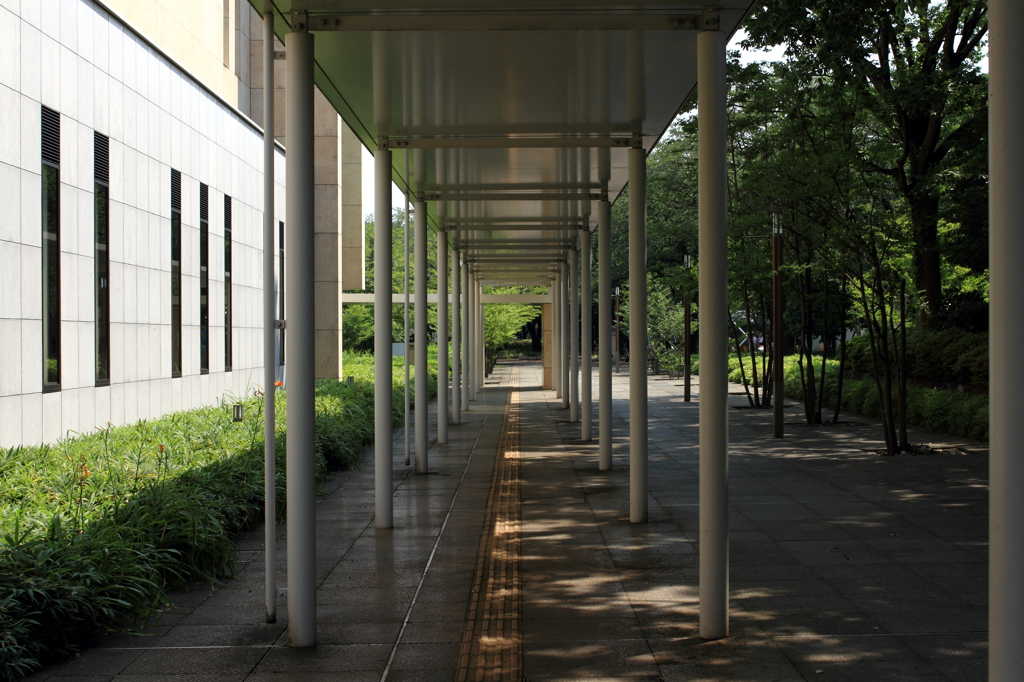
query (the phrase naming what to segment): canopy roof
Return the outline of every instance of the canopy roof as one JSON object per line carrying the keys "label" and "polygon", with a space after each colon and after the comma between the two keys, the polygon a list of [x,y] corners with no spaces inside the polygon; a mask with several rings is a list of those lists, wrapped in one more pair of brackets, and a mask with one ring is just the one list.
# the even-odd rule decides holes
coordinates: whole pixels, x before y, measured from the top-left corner
{"label": "canopy roof", "polygon": [[[315,34],[315,82],[359,138],[372,151],[384,137],[393,153],[393,180],[430,203],[431,224],[458,228],[451,237],[472,258],[494,253],[517,262],[481,258],[477,267],[491,271],[496,282],[506,275],[497,265],[521,272],[545,269],[576,232],[561,228],[572,224],[596,226],[596,210],[591,211],[591,200],[604,196],[614,201],[627,182],[627,148],[639,145],[649,151],[668,128],[697,82],[697,30],[717,25],[729,35],[736,30],[752,0],[723,0],[713,12],[696,3],[661,3],[597,0],[521,0],[514,3],[485,0],[275,0],[275,33],[284,40],[291,24],[304,18]],[[404,150],[411,156],[407,175]],[[259,11],[263,0],[251,0]]]}

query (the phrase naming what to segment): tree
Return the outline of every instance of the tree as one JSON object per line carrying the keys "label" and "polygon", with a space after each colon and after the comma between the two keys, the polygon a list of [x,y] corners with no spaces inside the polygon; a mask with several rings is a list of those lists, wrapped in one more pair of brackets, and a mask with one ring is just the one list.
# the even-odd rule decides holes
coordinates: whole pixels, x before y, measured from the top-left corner
{"label": "tree", "polygon": [[890,177],[905,201],[913,235],[913,273],[915,286],[924,298],[919,317],[924,327],[937,327],[944,310],[940,229],[943,189],[949,186],[966,160],[984,154],[987,118],[987,80],[977,67],[987,30],[987,0],[769,0],[753,11],[745,26],[750,37],[743,46],[762,47],[785,44],[790,58],[815,63],[836,82],[871,96],[865,111],[870,115],[873,137],[860,153],[864,169]]}

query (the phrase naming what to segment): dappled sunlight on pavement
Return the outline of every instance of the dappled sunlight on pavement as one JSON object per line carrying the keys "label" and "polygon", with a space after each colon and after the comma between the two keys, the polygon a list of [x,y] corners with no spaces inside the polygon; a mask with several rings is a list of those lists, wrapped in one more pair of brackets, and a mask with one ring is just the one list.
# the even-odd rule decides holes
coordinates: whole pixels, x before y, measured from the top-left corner
{"label": "dappled sunlight on pavement", "polygon": [[[263,623],[262,530],[239,541],[239,577],[212,591],[207,587],[172,595],[173,607],[135,636],[119,633],[96,639],[92,649],[31,678],[99,682],[243,680],[396,682],[446,680],[844,681],[984,680],[987,654],[987,453],[982,444],[911,430],[912,441],[952,446],[966,453],[882,458],[866,451],[879,448],[881,430],[873,419],[851,415],[835,427],[787,427],[786,439],[773,439],[770,410],[730,410],[730,510],[731,602],[730,637],[715,642],[699,639],[698,461],[699,381],[693,402],[683,403],[680,382],[650,378],[649,524],[629,524],[628,370],[614,376],[614,467],[599,472],[597,441],[584,443],[553,391],[540,390],[540,365],[510,361],[498,367],[445,446],[430,442],[431,473],[418,477],[395,456],[394,530],[374,529],[372,461],[359,471],[336,473],[323,489],[317,514],[318,646],[306,651],[286,647],[286,609],[276,625]],[[284,584],[286,535],[280,527],[279,583]],[[747,399],[735,394],[729,401],[741,407]],[[787,419],[799,420],[799,408],[788,410]]]}

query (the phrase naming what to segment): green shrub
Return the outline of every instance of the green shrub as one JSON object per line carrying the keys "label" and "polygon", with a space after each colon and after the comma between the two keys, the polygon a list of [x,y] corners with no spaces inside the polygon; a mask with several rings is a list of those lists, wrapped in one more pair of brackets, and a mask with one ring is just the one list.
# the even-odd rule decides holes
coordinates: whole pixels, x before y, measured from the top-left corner
{"label": "green shrub", "polygon": [[[988,441],[989,404],[987,395],[970,393],[963,390],[951,390],[908,385],[907,414],[908,423],[921,428],[976,440]],[[874,378],[859,380],[846,379],[843,383],[842,410],[877,418],[882,417],[882,408]],[[784,359],[784,386],[787,399],[803,400],[797,355],[791,355]],[[838,392],[838,360],[826,359],[825,405],[834,408]],[[729,357],[729,381],[741,384],[740,359],[734,354]],[[976,362],[977,355],[960,348],[954,348],[950,353],[959,353],[959,357],[968,358],[965,362]],[[747,381],[751,383],[751,364],[749,355],[744,353],[743,360]],[[815,356],[816,391],[820,380],[821,357]],[[896,400],[896,390],[894,386],[892,399]]]}
{"label": "green shrub", "polygon": [[[970,387],[979,390],[987,390],[989,385],[988,348],[988,333],[975,333],[952,329],[937,331],[927,331],[915,329],[907,331],[908,376],[911,380],[940,384]],[[862,335],[851,340],[848,345],[847,369],[852,372],[870,375],[874,373],[868,335]]]}
{"label": "green shrub", "polygon": [[[234,534],[262,523],[264,506],[262,394],[255,392],[242,399],[230,398],[224,405],[181,412],[127,426],[109,427],[48,445],[0,449],[0,627],[0,681],[19,679],[53,657],[72,652],[83,637],[117,626],[126,613],[143,619],[166,603],[165,589],[189,589],[199,581],[214,582],[232,575],[235,562]],[[315,387],[315,433],[317,476],[322,479],[328,470],[359,466],[373,434],[373,356],[344,355],[344,376],[354,376],[354,383],[320,380]],[[285,511],[285,434],[286,392],[277,392],[276,495],[279,516]],[[393,380],[396,386],[393,417],[400,425],[403,416],[401,358],[394,363]],[[246,420],[233,423],[231,402],[243,401]],[[436,376],[432,376],[431,393],[436,395]]]}

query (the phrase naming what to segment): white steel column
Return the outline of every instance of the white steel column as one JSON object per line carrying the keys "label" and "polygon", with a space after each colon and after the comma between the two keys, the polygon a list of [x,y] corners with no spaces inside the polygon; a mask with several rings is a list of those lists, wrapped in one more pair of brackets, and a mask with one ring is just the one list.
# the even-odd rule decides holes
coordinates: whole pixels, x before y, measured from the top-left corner
{"label": "white steel column", "polygon": [[[392,212],[391,196],[392,154],[388,147],[386,138],[382,138],[375,153],[374,182],[375,189],[374,268],[374,352],[375,468],[374,472],[375,492],[375,526],[382,529],[393,527],[392,374]],[[389,74],[387,55],[386,34],[377,32],[372,35],[374,102],[374,117],[377,125],[387,125],[390,119]]]}
{"label": "white steel column", "polygon": [[478,360],[478,376],[477,390],[482,391],[485,384],[486,345],[485,310],[482,302],[483,286],[478,280],[475,284],[475,291],[477,303],[477,310],[478,322],[477,326],[478,338],[477,346]]}
{"label": "white steel column", "polygon": [[726,99],[726,38],[720,31],[702,31],[698,37],[698,118],[699,284],[700,386],[699,417],[700,637],[707,639],[728,637],[729,560],[728,547],[728,373],[727,238]]}
{"label": "white steel column", "polygon": [[629,315],[630,359],[629,363],[630,381],[630,520],[634,523],[645,523],[648,519],[647,499],[648,487],[648,446],[647,321],[646,184],[646,156],[644,148],[631,148],[628,153],[629,193]]}
{"label": "white steel column", "polygon": [[392,152],[386,148],[379,148],[375,154],[374,292],[375,416],[375,524],[377,528],[391,528],[393,523],[392,482],[393,475],[392,450],[392,322],[391,318],[392,300],[392,233],[391,180]]}
{"label": "white steel column", "polygon": [[1024,361],[1019,346],[1024,334],[1024,323],[1019,312],[1024,308],[1024,270],[1020,265],[1024,256],[1024,135],[1020,114],[1024,107],[1024,45],[1019,38],[1024,32],[1024,6],[1018,0],[990,0],[989,87],[990,219],[990,412],[990,559],[989,600],[989,681],[1006,682],[1018,679],[1024,660],[1024,529],[1024,462],[1019,447],[1024,438],[1024,420],[1020,419],[1017,393],[1024,380]]}
{"label": "white steel column", "polygon": [[275,392],[276,372],[275,323],[277,318],[275,280],[275,164],[274,129],[274,16],[271,3],[267,2],[263,29],[264,53],[263,57],[264,157],[264,236],[263,242],[264,288],[264,412],[265,568],[266,623],[275,623],[277,610],[276,565],[276,434]]}
{"label": "white steel column", "polygon": [[286,346],[286,364],[288,368],[287,435],[287,544],[288,628],[290,646],[309,647],[316,644],[315,455],[314,428],[315,421],[314,312],[314,230],[313,37],[299,22],[287,36],[286,137],[288,141],[286,160],[287,215],[286,248],[290,262],[286,272],[286,308],[288,312],[288,342]]}
{"label": "white steel column", "polygon": [[437,442],[444,445],[448,442],[449,383],[448,372],[448,279],[447,275],[448,255],[448,239],[446,231],[441,230],[437,231],[437,251],[436,260],[437,282],[437,335],[438,355]]}
{"label": "white steel column", "polygon": [[610,203],[607,199],[602,199],[598,204],[598,258],[599,280],[597,296],[599,317],[599,389],[598,393],[599,411],[599,470],[606,471],[612,469],[612,309],[611,264]]}
{"label": "white steel column", "polygon": [[469,411],[471,366],[471,344],[470,329],[471,325],[470,272],[468,262],[464,259],[461,265],[461,274],[460,283],[463,290],[462,294],[463,298],[460,302],[462,309],[460,344],[463,355],[464,365],[461,380],[461,387],[462,409]]}
{"label": "white steel column", "polygon": [[578,251],[574,250],[569,252],[570,264],[570,385],[570,422],[579,422],[579,387],[580,323],[579,264]]}
{"label": "white steel column", "polygon": [[592,258],[591,247],[591,234],[589,229],[582,232],[580,237],[581,249],[581,285],[582,301],[580,310],[582,314],[581,327],[581,403],[581,440],[590,442],[592,433],[592,299],[591,262]]}
{"label": "white steel column", "polygon": [[570,405],[570,374],[571,332],[569,290],[570,284],[569,269],[567,263],[563,262],[560,266],[561,275],[560,286],[560,345],[559,352],[561,356],[560,373],[560,381],[562,385],[561,401],[563,409],[568,409]]}
{"label": "white steel column", "polygon": [[552,292],[552,313],[551,317],[552,329],[551,338],[553,347],[552,352],[552,381],[556,399],[561,399],[563,391],[561,367],[563,363],[561,358],[562,348],[561,336],[562,304],[562,272],[560,267],[556,272],[553,282],[554,286]]}
{"label": "white steel column", "polygon": [[[428,384],[427,347],[430,339],[427,330],[427,227],[426,202],[417,199],[414,209],[415,251],[414,255],[415,293],[414,318],[415,336],[415,397],[414,402],[415,452],[416,472],[425,475],[428,471],[427,443],[428,439]],[[423,154],[423,150],[417,150],[417,155]],[[417,167],[421,164],[417,159]]]}
{"label": "white steel column", "polygon": [[461,423],[461,322],[460,318],[461,312],[461,281],[460,255],[458,249],[451,250],[452,305],[452,335],[451,351],[452,363],[451,423],[456,425]]}
{"label": "white steel column", "polygon": [[478,338],[479,334],[478,321],[479,313],[478,309],[477,284],[476,275],[470,272],[470,280],[468,284],[468,294],[470,318],[469,330],[469,341],[468,348],[469,352],[468,367],[469,401],[476,401],[477,397],[478,375],[478,361],[479,357]]}

